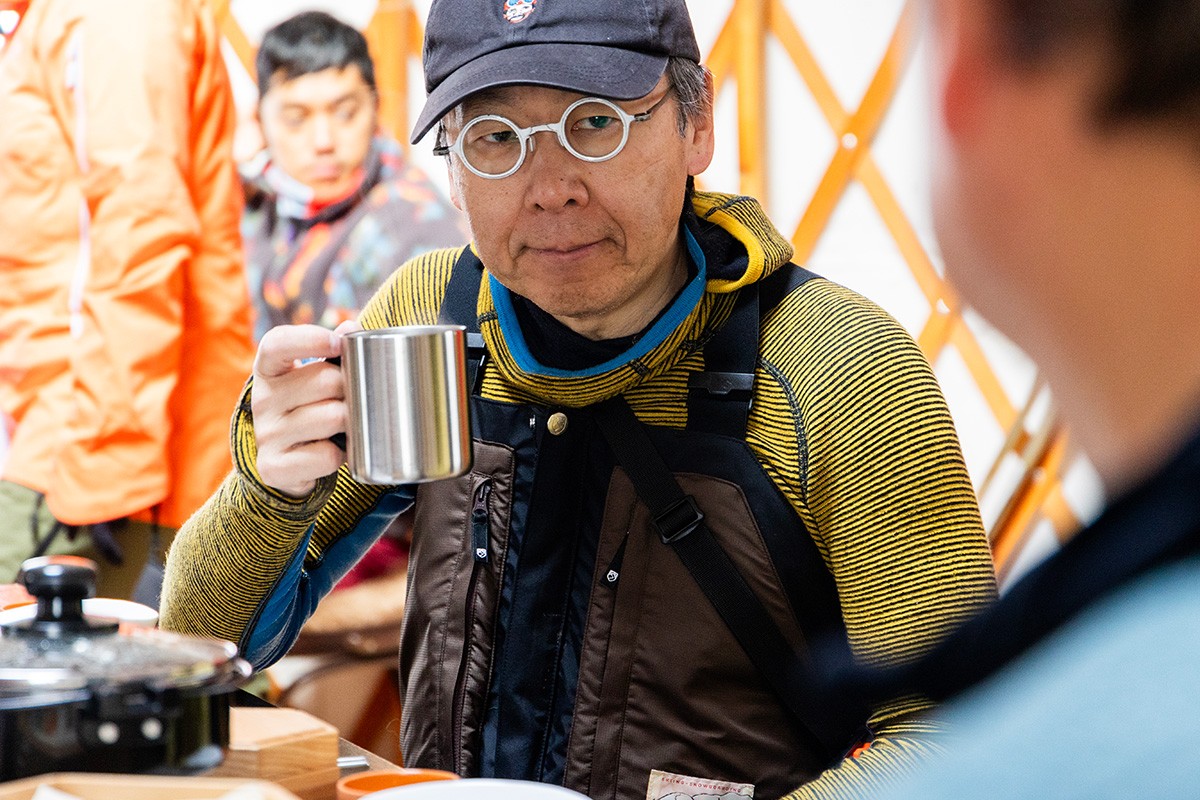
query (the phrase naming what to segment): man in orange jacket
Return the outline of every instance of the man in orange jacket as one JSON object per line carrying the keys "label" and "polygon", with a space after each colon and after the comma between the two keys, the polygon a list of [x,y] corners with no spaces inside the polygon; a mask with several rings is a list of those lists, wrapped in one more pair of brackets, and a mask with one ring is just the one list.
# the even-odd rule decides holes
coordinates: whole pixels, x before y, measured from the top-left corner
{"label": "man in orange jacket", "polygon": [[164,541],[210,494],[231,466],[227,446],[228,412],[252,363],[249,309],[238,234],[241,197],[231,150],[236,115],[208,0],[124,0],[99,4],[85,0],[34,0],[0,62],[0,394],[0,420],[12,432],[0,484],[0,581],[12,580],[23,559],[40,552],[79,552],[101,559],[100,593],[128,596],[156,538]]}

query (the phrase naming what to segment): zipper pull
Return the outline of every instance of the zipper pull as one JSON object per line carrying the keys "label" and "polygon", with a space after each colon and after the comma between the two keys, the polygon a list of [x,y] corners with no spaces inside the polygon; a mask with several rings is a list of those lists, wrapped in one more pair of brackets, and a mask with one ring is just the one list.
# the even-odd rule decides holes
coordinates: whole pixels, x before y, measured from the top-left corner
{"label": "zipper pull", "polygon": [[487,562],[489,554],[488,544],[489,522],[489,500],[492,488],[491,480],[485,480],[476,489],[474,497],[471,515],[472,533],[472,545],[474,553],[474,557],[477,562]]}
{"label": "zipper pull", "polygon": [[629,536],[628,531],[621,542],[602,580],[603,585],[611,589],[615,589],[619,578],[626,546]]}

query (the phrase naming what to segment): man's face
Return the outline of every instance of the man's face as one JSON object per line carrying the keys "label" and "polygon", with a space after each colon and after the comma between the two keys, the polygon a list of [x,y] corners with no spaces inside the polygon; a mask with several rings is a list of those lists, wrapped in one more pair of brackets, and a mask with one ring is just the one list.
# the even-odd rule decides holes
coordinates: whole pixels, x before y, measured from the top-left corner
{"label": "man's face", "polygon": [[[598,163],[582,162],[564,149],[552,132],[537,133],[520,169],[504,179],[485,179],[470,172],[453,156],[450,161],[453,202],[465,213],[483,263],[505,287],[525,297],[582,335],[598,340],[638,332],[667,304],[685,277],[679,222],[687,178],[704,170],[712,157],[712,128],[710,116],[679,134],[676,104],[672,96],[645,121],[630,123],[628,143],[613,159]],[[483,114],[502,115],[521,127],[558,122],[566,108],[583,95],[544,87],[505,87],[468,99],[447,125],[448,142],[453,143],[462,125]],[[665,77],[647,97],[617,103],[630,114],[643,113],[668,93]]]}
{"label": "man's face", "polygon": [[1060,326],[1074,324],[1066,309],[1086,306],[1087,276],[1102,254],[1090,252],[1100,239],[1096,223],[1113,213],[1103,206],[1114,193],[1101,188],[1101,177],[1108,172],[1103,153],[1112,149],[1094,130],[1095,76],[1102,74],[1101,54],[1079,50],[1036,66],[1022,65],[1011,52],[991,4],[962,0],[939,0],[931,44],[934,57],[935,136],[931,160],[934,222],[948,277],[969,303],[1048,368],[1057,365],[1065,332]]}
{"label": "man's face", "polygon": [[290,176],[311,188],[316,202],[338,199],[354,189],[377,126],[377,97],[364,80],[357,66],[351,65],[340,69],[332,68],[284,81],[278,74],[272,80],[270,89],[261,100],[259,114],[265,140],[274,162]]}
{"label": "man's face", "polygon": [[1105,467],[1127,463],[1129,421],[1141,417],[1140,400],[1122,407],[1129,396],[1112,388],[1130,383],[1127,354],[1131,329],[1141,335],[1157,325],[1176,325],[1173,315],[1137,316],[1150,281],[1139,280],[1138,265],[1152,262],[1156,241],[1137,221],[1141,211],[1155,207],[1155,220],[1171,220],[1163,210],[1188,206],[1164,201],[1156,175],[1174,167],[1153,130],[1139,126],[1111,130],[1097,124],[1097,98],[1102,96],[1114,60],[1104,43],[1081,40],[1034,64],[1016,60],[993,5],[972,0],[938,0],[931,43],[934,56],[935,144],[932,157],[934,223],[948,278],[968,302],[1033,358],[1053,388],[1056,405],[1072,423],[1072,438],[1092,456],[1111,489],[1126,477]]}

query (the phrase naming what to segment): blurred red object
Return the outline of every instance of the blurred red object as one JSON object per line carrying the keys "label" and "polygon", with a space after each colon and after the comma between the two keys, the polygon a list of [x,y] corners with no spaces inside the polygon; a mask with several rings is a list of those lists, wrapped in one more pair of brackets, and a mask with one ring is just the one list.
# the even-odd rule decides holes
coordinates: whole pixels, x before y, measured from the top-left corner
{"label": "blurred red object", "polygon": [[5,46],[15,33],[30,3],[30,0],[0,0],[0,53],[2,53]]}
{"label": "blurred red object", "polygon": [[360,583],[389,573],[406,570],[409,549],[407,541],[399,538],[385,535],[366,552],[363,557],[342,579],[336,586],[335,590],[343,590]]}

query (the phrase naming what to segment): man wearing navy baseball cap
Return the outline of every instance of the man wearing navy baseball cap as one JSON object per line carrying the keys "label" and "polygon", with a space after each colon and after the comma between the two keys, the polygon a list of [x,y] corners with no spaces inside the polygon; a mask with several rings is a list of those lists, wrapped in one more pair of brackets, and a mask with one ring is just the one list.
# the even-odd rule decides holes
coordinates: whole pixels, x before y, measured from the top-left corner
{"label": "man wearing navy baseball cap", "polygon": [[171,557],[163,611],[164,626],[234,638],[260,668],[285,654],[305,616],[396,515],[416,505],[401,659],[404,763],[474,775],[559,783],[594,798],[866,794],[926,751],[931,730],[912,699],[867,709],[813,690],[806,641],[831,637],[871,664],[911,659],[994,596],[992,568],[973,493],[944,401],[922,353],[897,323],[866,299],[788,263],[793,251],[752,198],[696,191],[693,179],[709,165],[715,147],[711,87],[683,0],[589,3],[574,0],[433,0],[424,57],[428,98],[413,132],[414,143],[435,129],[434,151],[446,157],[454,202],[466,215],[474,242],[467,248],[431,252],[402,265],[361,314],[363,328],[446,322],[465,325],[475,463],[467,475],[417,486],[374,486],[353,481],[331,437],[345,430],[344,402],[336,336],[308,326],[276,328],[263,337],[249,394],[236,413],[233,438],[237,469],[217,496],[181,533]]}

